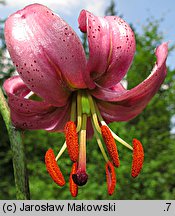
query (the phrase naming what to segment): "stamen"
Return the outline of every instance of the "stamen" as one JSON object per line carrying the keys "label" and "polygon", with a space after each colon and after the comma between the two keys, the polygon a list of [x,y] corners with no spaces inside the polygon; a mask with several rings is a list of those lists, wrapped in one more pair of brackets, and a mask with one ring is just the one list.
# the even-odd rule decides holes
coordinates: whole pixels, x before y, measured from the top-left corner
{"label": "stamen", "polygon": [[64,176],[63,176],[59,167],[55,159],[55,157],[54,153],[52,149],[50,149],[46,152],[45,157],[45,162],[47,170],[54,182],[60,186],[64,186],[65,185],[65,181]]}
{"label": "stamen", "polygon": [[[126,147],[131,150],[133,150],[132,146],[131,146],[126,142],[118,136],[109,128],[110,132],[111,130],[112,135],[116,141],[117,141]],[[96,104],[94,100],[95,111],[96,109],[97,115],[101,124],[102,125],[106,125],[107,126],[106,122],[104,121],[99,110],[97,105]]]}
{"label": "stamen", "polygon": [[94,125],[93,121],[91,121],[92,123],[93,128],[95,137],[96,137],[97,142],[99,147],[106,162],[106,164],[109,160],[104,148],[99,136],[98,137],[98,133]]}
{"label": "stamen", "polygon": [[77,162],[75,163],[73,163],[71,172],[69,180],[70,188],[71,195],[74,197],[76,197],[78,193],[78,188],[77,184],[75,184],[72,178],[72,175],[76,174],[77,170],[77,166],[78,166]]}
{"label": "stamen", "polygon": [[79,150],[78,139],[78,135],[76,131],[76,124],[75,126],[74,122],[70,121],[66,123],[64,130],[66,139],[66,143],[68,151],[69,156],[72,161],[74,162],[78,160]]}
{"label": "stamen", "polygon": [[119,157],[116,144],[114,139],[108,127],[104,125],[102,125],[101,128],[102,135],[107,148],[107,150],[111,159],[112,160],[114,165],[117,167],[119,167],[120,164]]}
{"label": "stamen", "polygon": [[98,118],[95,107],[94,102],[94,101],[91,95],[88,94],[88,97],[91,111],[92,115],[92,118],[96,129],[101,135],[101,130],[99,125]]}
{"label": "stamen", "polygon": [[70,120],[74,122],[76,121],[76,94],[73,94],[71,106],[71,109]]}
{"label": "stamen", "polygon": [[107,180],[108,194],[111,195],[114,193],[116,185],[116,177],[115,170],[113,165],[109,160],[106,164],[105,169],[106,167],[106,176]]}
{"label": "stamen", "polygon": [[131,174],[133,178],[137,177],[139,174],[142,168],[144,159],[144,152],[143,147],[140,141],[136,139],[133,139],[133,156],[132,167]]}
{"label": "stamen", "polygon": [[67,147],[67,146],[65,141],[62,147],[56,157],[56,161],[59,159],[66,149]]}

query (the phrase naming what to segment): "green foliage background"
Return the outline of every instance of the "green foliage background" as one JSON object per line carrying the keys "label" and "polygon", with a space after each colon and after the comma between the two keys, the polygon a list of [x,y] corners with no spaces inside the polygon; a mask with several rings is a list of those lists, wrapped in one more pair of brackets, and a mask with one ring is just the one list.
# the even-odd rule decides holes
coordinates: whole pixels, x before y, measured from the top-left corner
{"label": "green foliage background", "polygon": [[[129,122],[113,123],[109,125],[117,134],[130,143],[134,137],[142,141],[145,151],[145,160],[143,170],[139,177],[135,179],[130,178],[130,173],[132,158],[132,152],[118,144],[121,165],[117,172],[117,184],[115,193],[111,196],[108,196],[107,191],[105,172],[104,168],[105,164],[96,142],[94,138],[87,143],[87,171],[89,175],[89,180],[87,184],[79,189],[79,195],[76,199],[171,199],[175,199],[175,135],[171,133],[172,125],[171,120],[175,113],[175,76],[174,69],[168,68],[168,74],[164,84],[141,114],[137,117]],[[30,186],[31,199],[73,199],[70,194],[69,189],[68,182],[71,165],[67,152],[64,154],[58,162],[66,179],[67,183],[63,188],[59,188],[51,179],[46,170],[44,162],[44,157],[45,153],[49,147],[53,148],[55,152],[58,152],[64,142],[64,135],[57,133],[48,133],[44,131],[27,131],[23,133],[23,140],[25,146]],[[136,32],[137,50],[133,64],[125,78],[128,84],[128,88],[134,87],[149,75],[155,62],[154,49],[158,45],[163,41],[163,35],[160,29],[160,24],[161,20],[148,19],[146,24],[144,24],[142,34]],[[9,141],[4,123],[0,115],[0,199],[16,199],[13,173],[12,158]],[[10,61],[6,56],[6,50],[3,35],[3,21],[1,21],[0,34],[0,84],[2,85],[5,79],[13,73],[14,69]],[[106,14],[115,14],[115,6],[113,2],[106,11]],[[86,46],[85,35],[82,43]],[[170,47],[170,52],[175,48]]]}

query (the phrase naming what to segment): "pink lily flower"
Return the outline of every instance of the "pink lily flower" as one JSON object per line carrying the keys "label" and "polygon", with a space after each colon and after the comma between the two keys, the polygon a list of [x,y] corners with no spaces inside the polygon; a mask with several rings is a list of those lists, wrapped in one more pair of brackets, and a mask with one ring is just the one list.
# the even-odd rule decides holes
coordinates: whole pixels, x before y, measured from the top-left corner
{"label": "pink lily flower", "polygon": [[[70,179],[70,191],[73,196],[77,196],[78,190],[78,186],[84,185],[88,180],[88,176],[86,172],[86,138],[94,133],[98,144],[106,162],[106,173],[108,192],[111,195],[115,190],[116,178],[114,166],[119,167],[120,163],[117,148],[114,139],[133,151],[132,176],[136,177],[142,169],[144,154],[142,145],[137,139],[133,139],[133,147],[119,137],[110,129],[106,123],[112,122],[127,121],[137,116],[145,107],[159,89],[165,78],[166,74],[166,60],[168,52],[168,47],[167,43],[163,43],[156,49],[155,53],[157,60],[149,77],[137,86],[130,90],[124,88],[121,81],[129,69],[133,59],[136,47],[134,33],[128,24],[122,19],[116,16],[98,17],[85,10],[81,11],[78,21],[80,30],[87,33],[89,48],[89,56],[87,60],[84,50],[80,40],[74,31],[67,23],[45,6],[38,4],[32,4],[11,15],[7,20],[5,24],[5,37],[8,50],[19,74],[18,76],[14,76],[5,81],[4,88],[7,94],[13,123],[16,128],[33,130],[42,129],[53,132],[65,132],[65,141],[56,158],[51,148],[47,152],[45,158],[47,170],[53,179],[58,185],[63,186],[65,181],[56,161],[58,160],[66,148],[73,163]],[[107,150],[107,154],[103,146],[102,139],[104,140]]]}

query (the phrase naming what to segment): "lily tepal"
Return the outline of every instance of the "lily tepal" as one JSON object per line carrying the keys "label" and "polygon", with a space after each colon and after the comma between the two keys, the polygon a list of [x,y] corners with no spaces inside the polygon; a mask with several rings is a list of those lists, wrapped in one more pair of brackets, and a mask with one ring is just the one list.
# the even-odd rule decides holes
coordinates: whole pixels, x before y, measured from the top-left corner
{"label": "lily tepal", "polygon": [[116,170],[120,165],[119,156],[115,140],[133,152],[133,161],[131,167],[131,174],[134,178],[139,174],[142,168],[144,157],[144,153],[142,145],[138,139],[133,138],[132,146],[118,136],[109,128],[108,123],[113,122],[127,121],[137,116],[145,107],[159,89],[165,78],[166,74],[166,60],[168,52],[168,47],[167,43],[163,43],[155,49],[155,53],[157,60],[149,77],[137,86],[130,90],[125,89],[121,81],[129,69],[133,59],[136,47],[134,33],[128,24],[121,17],[113,16],[99,17],[94,15],[86,10],[82,10],[78,19],[79,27],[82,32],[86,33],[89,45],[89,55],[87,59],[80,40],[72,28],[61,18],[48,8],[39,4],[32,4],[13,14],[8,18],[5,24],[5,38],[8,50],[19,75],[12,77],[5,81],[4,88],[7,94],[13,123],[16,128],[33,130],[42,129],[53,132],[65,132],[65,142],[56,157],[51,147],[46,153],[45,157],[46,167],[53,180],[60,186],[64,186],[65,180],[63,175],[58,165],[58,160],[67,148],[72,164],[72,168],[69,179],[71,196],[77,196],[78,192],[78,187],[84,185],[88,180],[88,174],[86,170],[86,140],[94,134],[105,161],[107,185],[109,195],[112,195],[115,190],[116,182]]}

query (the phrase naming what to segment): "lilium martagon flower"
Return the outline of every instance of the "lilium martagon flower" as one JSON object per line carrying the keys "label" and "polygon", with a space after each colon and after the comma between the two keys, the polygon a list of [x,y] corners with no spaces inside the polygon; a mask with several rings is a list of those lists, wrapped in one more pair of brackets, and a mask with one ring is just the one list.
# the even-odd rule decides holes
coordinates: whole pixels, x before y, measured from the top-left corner
{"label": "lilium martagon flower", "polygon": [[54,181],[60,186],[65,185],[65,180],[58,165],[58,160],[67,148],[72,164],[72,168],[69,180],[71,194],[75,197],[78,193],[78,187],[86,184],[88,177],[86,169],[86,140],[94,134],[105,161],[107,188],[109,195],[112,195],[115,190],[116,182],[116,169],[120,164],[117,148],[115,140],[133,152],[131,170],[132,177],[136,177],[140,172],[142,168],[144,157],[144,153],[142,145],[140,141],[134,138],[131,146],[116,134],[108,127],[107,123],[114,122],[127,121],[137,116],[145,107],[159,89],[165,78],[166,74],[166,60],[168,52],[168,47],[167,43],[163,43],[155,49],[155,53],[157,60],[149,77],[137,86],[130,90],[125,89],[121,81],[128,71],[133,59],[136,47],[134,33],[128,24],[121,17],[113,16],[99,17],[94,15],[86,10],[82,10],[78,19],[80,30],[87,34],[89,49],[89,56],[87,60],[82,44],[80,40],[71,27],[62,19],[48,8],[39,4],[32,4],[13,14],[8,18],[5,24],[5,38],[8,50],[19,75],[7,79],[4,84],[4,88],[8,97],[8,102],[11,112],[11,116],[13,123],[16,128],[25,130],[27,129],[32,130],[43,129],[52,132],[64,132],[65,136],[65,142],[58,152],[56,157],[51,147],[46,153],[45,160],[47,170]]}

